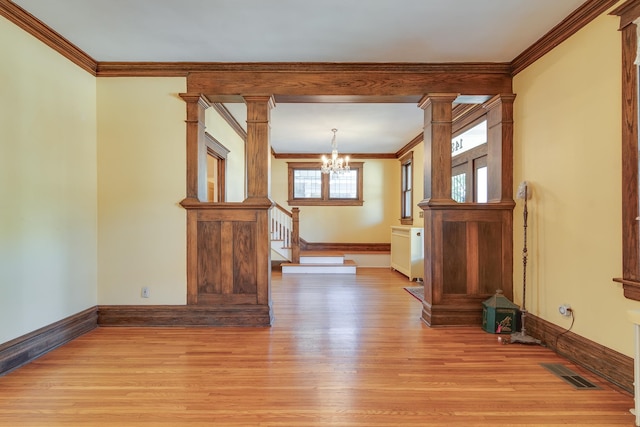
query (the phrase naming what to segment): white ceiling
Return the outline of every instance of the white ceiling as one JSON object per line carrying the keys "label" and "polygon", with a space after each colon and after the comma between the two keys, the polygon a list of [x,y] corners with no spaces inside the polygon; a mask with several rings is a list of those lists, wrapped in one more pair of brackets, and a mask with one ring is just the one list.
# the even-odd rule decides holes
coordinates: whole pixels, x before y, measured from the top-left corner
{"label": "white ceiling", "polygon": [[[510,62],[582,4],[583,0],[240,0],[13,0],[97,61],[174,62],[412,62],[428,63],[449,62]],[[360,152],[391,153],[401,148],[422,130],[423,112],[414,104],[281,104],[272,111],[271,143],[276,152],[322,152],[328,150],[333,128],[338,128],[337,140],[341,152],[354,153]],[[243,105],[228,105],[240,123],[244,125]]]}

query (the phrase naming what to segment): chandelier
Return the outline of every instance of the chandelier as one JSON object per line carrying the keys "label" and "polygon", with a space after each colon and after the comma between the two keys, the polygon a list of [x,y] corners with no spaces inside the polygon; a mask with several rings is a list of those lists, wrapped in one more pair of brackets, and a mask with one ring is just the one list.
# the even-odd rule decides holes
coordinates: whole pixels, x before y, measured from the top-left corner
{"label": "chandelier", "polygon": [[337,173],[339,174],[350,171],[349,163],[349,157],[347,156],[343,159],[338,156],[337,144],[336,139],[336,135],[337,129],[332,129],[333,135],[331,142],[331,146],[332,150],[330,159],[323,155],[322,160],[321,172],[325,174],[332,173]]}

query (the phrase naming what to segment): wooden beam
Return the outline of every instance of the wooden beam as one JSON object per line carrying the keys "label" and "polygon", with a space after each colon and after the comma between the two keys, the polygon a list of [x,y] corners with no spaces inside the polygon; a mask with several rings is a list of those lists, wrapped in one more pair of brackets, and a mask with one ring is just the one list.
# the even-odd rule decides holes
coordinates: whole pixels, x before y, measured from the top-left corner
{"label": "wooden beam", "polygon": [[512,93],[510,74],[492,73],[438,71],[434,72],[413,72],[361,71],[324,72],[302,71],[275,71],[196,72],[190,73],[187,79],[188,91],[205,94],[207,98],[214,102],[242,102],[242,96],[246,94],[272,96],[292,95],[299,96],[335,95],[340,96],[384,96],[407,97],[412,100],[426,93],[456,93],[472,95],[494,95],[500,93]]}

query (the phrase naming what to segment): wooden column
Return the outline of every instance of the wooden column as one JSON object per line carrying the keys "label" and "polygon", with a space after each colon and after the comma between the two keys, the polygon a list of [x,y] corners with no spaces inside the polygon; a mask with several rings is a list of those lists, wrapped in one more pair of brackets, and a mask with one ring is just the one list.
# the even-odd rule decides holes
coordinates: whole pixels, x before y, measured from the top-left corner
{"label": "wooden column", "polygon": [[487,111],[487,139],[488,153],[487,157],[488,175],[488,202],[508,202],[513,201],[513,106],[516,94],[501,94],[494,97],[483,105]]}
{"label": "wooden column", "polygon": [[209,105],[205,97],[198,94],[180,94],[187,104],[187,197],[180,203],[187,211],[187,308],[184,321],[190,324],[229,326],[269,326],[272,320],[270,288],[271,267],[270,262],[269,211],[273,204],[269,198],[270,151],[268,138],[270,97],[248,97],[248,121],[249,135],[247,145],[249,189],[249,197],[241,203],[208,203],[206,182],[207,174],[206,161],[207,155],[204,112]]}
{"label": "wooden column", "polygon": [[436,273],[441,261],[438,256],[436,249],[438,235],[433,223],[434,217],[428,206],[444,204],[449,205],[455,203],[451,197],[451,149],[452,127],[452,104],[457,94],[430,94],[423,97],[419,105],[424,111],[424,157],[423,161],[424,177],[424,186],[423,201],[418,204],[424,211],[424,290],[425,304],[432,305],[438,298],[439,286],[433,284],[438,280]]}
{"label": "wooden column", "polygon": [[184,99],[187,104],[186,135],[186,160],[187,164],[186,193],[186,200],[191,201],[207,201],[207,167],[206,163],[207,157],[205,127],[205,110],[210,106],[206,99],[199,93],[183,93],[179,95]]}
{"label": "wooden column", "polygon": [[[451,168],[452,104],[456,96],[452,94],[426,95],[420,105],[425,111],[424,143],[425,147],[424,167],[425,175],[424,200],[418,204],[424,211],[424,293],[422,320],[430,326],[467,325],[482,325],[482,301],[494,294],[496,289],[502,289],[509,299],[512,294],[512,218],[513,201],[481,204],[471,203],[457,203],[451,199]],[[502,122],[503,116],[511,117],[510,110],[505,106],[509,114],[503,114],[502,108],[493,112],[493,133],[500,131],[500,137],[493,137],[499,144],[497,162],[500,168],[495,193],[500,195],[499,200],[506,195],[511,195],[511,121]]]}
{"label": "wooden column", "polygon": [[270,162],[271,158],[270,145],[270,111],[275,105],[274,101],[272,96],[244,96],[247,107],[247,132],[246,151],[247,173],[247,199],[254,203],[261,201],[271,204],[270,195]]}
{"label": "wooden column", "polygon": [[451,194],[451,150],[452,128],[452,104],[458,94],[428,94],[421,101],[419,105],[424,111],[424,199],[422,203],[452,203]]}

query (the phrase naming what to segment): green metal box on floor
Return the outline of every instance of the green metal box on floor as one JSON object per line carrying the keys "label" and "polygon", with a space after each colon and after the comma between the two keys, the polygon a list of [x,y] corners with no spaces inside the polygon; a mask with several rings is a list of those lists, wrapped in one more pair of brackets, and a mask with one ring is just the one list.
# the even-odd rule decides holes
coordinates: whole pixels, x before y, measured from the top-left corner
{"label": "green metal box on floor", "polygon": [[519,306],[510,301],[503,295],[501,290],[497,290],[495,295],[482,302],[483,308],[482,328],[487,332],[497,334],[509,334],[516,332],[517,316]]}

